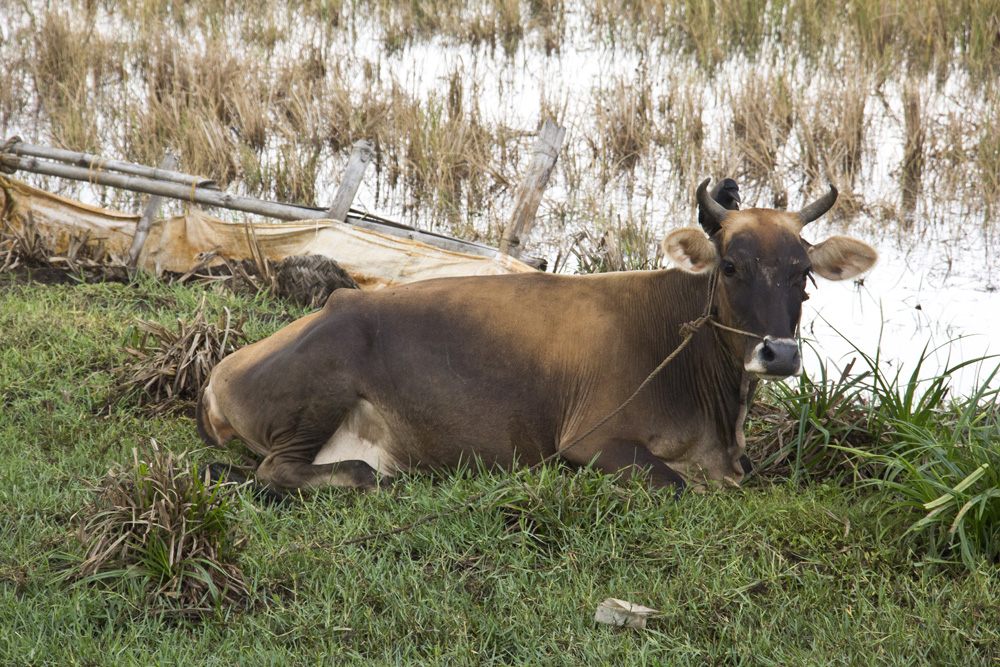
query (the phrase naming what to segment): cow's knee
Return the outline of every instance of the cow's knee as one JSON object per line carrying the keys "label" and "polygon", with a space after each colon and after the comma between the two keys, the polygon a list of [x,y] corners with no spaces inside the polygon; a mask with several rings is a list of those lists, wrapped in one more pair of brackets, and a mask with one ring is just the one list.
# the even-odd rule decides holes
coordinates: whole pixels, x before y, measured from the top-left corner
{"label": "cow's knee", "polygon": [[634,475],[641,475],[652,489],[671,489],[675,497],[679,497],[686,486],[683,476],[654,455],[641,443],[619,440],[613,440],[606,443],[593,461],[596,468],[607,474],[619,474],[621,482],[627,482]]}
{"label": "cow's knee", "polygon": [[358,460],[351,460],[330,464],[335,468],[330,476],[330,484],[335,486],[368,490],[375,489],[379,484],[379,477],[375,469],[365,462]]}

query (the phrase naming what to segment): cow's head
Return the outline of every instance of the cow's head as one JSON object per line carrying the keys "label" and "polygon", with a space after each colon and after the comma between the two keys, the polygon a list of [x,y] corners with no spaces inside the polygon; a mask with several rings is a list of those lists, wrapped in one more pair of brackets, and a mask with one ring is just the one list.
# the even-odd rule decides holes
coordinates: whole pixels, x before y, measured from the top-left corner
{"label": "cow's head", "polygon": [[697,200],[702,212],[702,229],[691,227],[674,230],[663,241],[663,251],[683,269],[694,274],[717,271],[713,311],[720,323],[755,334],[761,338],[743,337],[744,368],[762,378],[778,379],[799,373],[801,365],[797,334],[802,302],[807,298],[806,285],[813,273],[830,280],[851,279],[871,268],[877,260],[877,252],[867,244],[849,237],[834,236],[814,246],[800,237],[802,228],[828,211],[836,201],[837,191],[832,186],[827,194],[797,212],[764,209],[728,210],[709,196],[707,178],[697,189]]}

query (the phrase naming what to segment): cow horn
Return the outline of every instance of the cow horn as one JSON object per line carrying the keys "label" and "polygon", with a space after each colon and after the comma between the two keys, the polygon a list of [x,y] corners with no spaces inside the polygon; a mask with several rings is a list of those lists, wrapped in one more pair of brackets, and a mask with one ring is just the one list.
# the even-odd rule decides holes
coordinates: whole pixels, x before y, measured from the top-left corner
{"label": "cow horn", "polygon": [[803,225],[807,224],[817,219],[827,212],[834,204],[838,196],[838,190],[831,184],[830,191],[805,207],[797,213],[800,218]]}
{"label": "cow horn", "polygon": [[729,211],[710,196],[707,187],[711,179],[707,178],[698,186],[696,195],[697,201],[702,211],[705,215],[699,217],[702,227],[709,236],[713,235],[721,229],[721,225]]}

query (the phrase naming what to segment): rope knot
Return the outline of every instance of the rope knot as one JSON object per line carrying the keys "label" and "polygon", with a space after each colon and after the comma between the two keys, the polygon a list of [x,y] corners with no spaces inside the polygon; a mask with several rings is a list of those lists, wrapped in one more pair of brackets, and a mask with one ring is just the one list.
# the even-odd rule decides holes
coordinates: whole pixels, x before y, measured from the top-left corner
{"label": "rope knot", "polygon": [[710,317],[704,315],[696,319],[683,324],[679,327],[679,332],[682,337],[686,339],[692,337],[704,324]]}
{"label": "rope knot", "polygon": [[[15,136],[7,140],[0,149],[0,154],[7,153],[11,152],[14,146],[21,142],[21,137]],[[0,172],[8,175],[16,173],[17,168],[0,159]],[[0,155],[0,158],[7,157],[3,155]]]}

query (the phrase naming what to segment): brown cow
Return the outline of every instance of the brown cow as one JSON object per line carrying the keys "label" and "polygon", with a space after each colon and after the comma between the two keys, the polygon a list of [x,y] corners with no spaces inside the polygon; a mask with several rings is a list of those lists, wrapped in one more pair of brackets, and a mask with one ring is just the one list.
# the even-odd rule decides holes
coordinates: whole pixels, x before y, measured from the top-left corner
{"label": "brown cow", "polygon": [[749,336],[706,324],[686,347],[624,411],[560,456],[626,479],[640,470],[653,487],[684,488],[685,479],[742,479],[746,404],[759,378],[782,378],[801,371],[797,331],[807,281],[812,272],[831,280],[851,279],[872,267],[878,254],[865,243],[838,235],[814,246],[799,237],[802,226],[824,214],[836,201],[835,189],[798,213],[761,209],[730,211],[709,198],[706,179],[697,192],[705,229],[681,228],[667,235],[662,247],[681,269],[574,276],[532,274],[428,280],[371,292],[336,290],[322,309],[225,358],[214,371],[198,406],[198,430],[207,443],[220,445],[238,437],[263,458],[256,477],[278,491],[330,485],[368,488],[399,471],[451,469],[478,457],[489,468],[532,464],[567,445],[620,405],[681,342],[680,325],[698,318],[705,310],[713,274],[717,283],[710,311],[718,323],[754,334]]}

